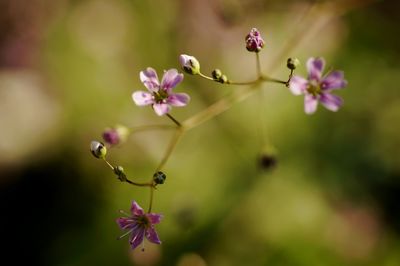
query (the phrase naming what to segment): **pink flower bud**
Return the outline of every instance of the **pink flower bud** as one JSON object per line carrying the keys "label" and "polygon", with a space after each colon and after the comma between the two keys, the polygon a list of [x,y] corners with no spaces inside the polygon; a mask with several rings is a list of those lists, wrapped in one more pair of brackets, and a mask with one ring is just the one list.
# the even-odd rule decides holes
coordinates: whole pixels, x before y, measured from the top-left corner
{"label": "pink flower bud", "polygon": [[246,49],[251,52],[259,52],[264,46],[264,41],[261,36],[259,31],[255,28],[252,28],[249,34],[247,35],[245,39],[246,43]]}

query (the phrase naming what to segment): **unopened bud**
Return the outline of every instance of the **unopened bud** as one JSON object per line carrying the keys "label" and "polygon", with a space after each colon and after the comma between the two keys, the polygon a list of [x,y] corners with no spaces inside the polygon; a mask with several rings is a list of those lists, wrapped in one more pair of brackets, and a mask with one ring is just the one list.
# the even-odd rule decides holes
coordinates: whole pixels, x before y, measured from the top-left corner
{"label": "unopened bud", "polygon": [[187,73],[189,74],[196,75],[200,73],[200,64],[198,60],[195,57],[184,54],[183,54],[179,56],[179,60],[183,70]]}
{"label": "unopened bud", "polygon": [[288,58],[287,61],[287,67],[292,70],[295,70],[300,63],[300,61],[296,58]]}
{"label": "unopened bud", "polygon": [[261,36],[259,31],[255,28],[252,28],[250,32],[247,35],[245,39],[246,45],[246,49],[251,52],[259,52],[264,46],[264,41]]}
{"label": "unopened bud", "polygon": [[221,70],[217,69],[215,69],[212,71],[212,75],[213,79],[218,80],[221,78],[222,74]]}
{"label": "unopened bud", "polygon": [[153,179],[156,184],[162,184],[164,183],[166,179],[166,175],[163,172],[159,171],[157,172],[153,175]]}
{"label": "unopened bud", "polygon": [[123,182],[127,180],[126,175],[122,166],[117,166],[115,167],[114,168],[114,172],[118,177],[119,180]]}
{"label": "unopened bud", "polygon": [[277,163],[277,160],[275,156],[271,154],[264,153],[260,155],[259,160],[259,165],[261,169],[267,170],[271,169],[275,167]]}
{"label": "unopened bud", "polygon": [[115,126],[117,127],[111,128],[107,128],[103,133],[103,138],[105,142],[111,145],[116,145],[123,142],[127,139],[129,133],[129,129],[127,127],[120,125]]}
{"label": "unopened bud", "polygon": [[219,82],[224,84],[228,82],[228,79],[226,75],[222,75],[219,79]]}
{"label": "unopened bud", "polygon": [[93,155],[94,156],[99,159],[104,159],[106,155],[107,151],[107,150],[103,143],[96,141],[92,141],[90,147],[91,152]]}

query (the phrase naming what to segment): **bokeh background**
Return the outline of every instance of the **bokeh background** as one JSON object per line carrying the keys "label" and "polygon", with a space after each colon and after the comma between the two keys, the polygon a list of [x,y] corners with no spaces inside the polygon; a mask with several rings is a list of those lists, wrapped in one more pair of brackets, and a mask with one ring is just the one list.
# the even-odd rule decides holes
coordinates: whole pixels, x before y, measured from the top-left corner
{"label": "bokeh background", "polygon": [[[375,265],[400,266],[400,74],[399,4],[395,1],[368,1],[178,0],[174,1],[138,0],[0,0],[0,152],[1,260],[3,265],[218,265]],[[287,78],[286,57],[297,56],[303,63],[297,73],[306,74],[305,63],[309,56],[324,56],[329,67],[344,70],[349,86],[338,93],[345,99],[345,106],[336,114],[321,108],[312,117],[304,114],[302,97],[294,97],[284,86],[266,83],[261,91],[185,135],[164,169],[167,174],[167,182],[156,191],[153,211],[164,214],[164,220],[156,227],[163,243],[159,246],[146,243],[146,251],[130,251],[127,239],[115,240],[122,233],[115,222],[119,209],[129,210],[131,200],[147,207],[149,190],[127,185],[118,181],[107,166],[89,153],[89,144],[92,139],[100,139],[103,128],[117,124],[132,126],[170,122],[164,117],[157,117],[150,108],[139,108],[131,101],[131,92],[144,88],[139,79],[139,72],[150,65],[161,73],[164,69],[179,68],[178,57],[182,52],[198,57],[205,74],[219,67],[233,80],[247,80],[255,77],[254,55],[246,51],[243,38],[252,27],[258,27],[267,43],[260,55],[264,72],[282,79]],[[109,151],[109,161],[123,165],[130,177],[145,182],[151,175],[161,158],[172,132],[137,132],[126,143]],[[192,100],[188,108],[174,108],[172,114],[181,121],[188,118],[237,88],[214,83],[187,75],[177,90],[191,95]],[[272,167],[261,167],[259,157],[268,155],[276,161]]]}

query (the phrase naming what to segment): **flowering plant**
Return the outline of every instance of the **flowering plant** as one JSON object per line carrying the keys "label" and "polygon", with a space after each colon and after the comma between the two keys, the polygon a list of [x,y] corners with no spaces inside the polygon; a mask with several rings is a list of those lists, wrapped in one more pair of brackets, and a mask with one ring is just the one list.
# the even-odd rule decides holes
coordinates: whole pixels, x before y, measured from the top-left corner
{"label": "flowering plant", "polygon": [[[171,115],[171,107],[183,107],[189,104],[190,98],[188,94],[171,92],[175,87],[183,81],[184,75],[173,68],[165,71],[160,83],[155,69],[149,67],[139,73],[140,80],[148,91],[135,91],[132,95],[133,102],[138,106],[151,106],[157,116],[164,116],[172,121],[172,125],[150,125],[128,129],[127,127],[121,126],[106,129],[103,135],[105,144],[98,141],[91,141],[91,152],[95,157],[104,161],[111,169],[120,181],[136,186],[149,188],[151,194],[147,213],[134,201],[131,208],[131,214],[126,214],[117,220],[118,225],[127,232],[122,236],[129,235],[129,243],[133,249],[139,246],[146,238],[151,242],[157,244],[161,243],[153,225],[161,222],[161,215],[152,212],[154,190],[158,186],[165,183],[166,175],[163,170],[177,143],[184,133],[200,125],[227,110],[235,103],[244,100],[255,91],[262,88],[262,84],[269,82],[280,84],[289,89],[294,95],[305,95],[305,113],[311,114],[316,111],[318,102],[331,111],[338,111],[344,102],[339,96],[333,95],[332,91],[344,88],[347,84],[342,71],[332,71],[323,76],[325,62],[324,58],[316,58],[312,57],[308,59],[306,65],[309,77],[305,78],[293,74],[301,62],[295,58],[289,58],[286,65],[290,72],[287,79],[279,79],[268,76],[262,73],[261,62],[259,54],[265,46],[265,42],[258,30],[254,27],[245,37],[245,48],[250,52],[255,52],[257,79],[248,81],[233,81],[219,69],[214,69],[210,76],[201,72],[200,63],[194,56],[183,54],[178,57],[182,70],[188,74],[197,76],[213,82],[229,85],[245,86],[245,90],[235,91],[209,106],[204,110],[181,122]],[[174,130],[175,132],[159,164],[151,176],[148,182],[142,183],[136,182],[128,178],[122,166],[111,164],[107,158],[107,149],[126,140],[129,133],[146,130],[163,129],[161,128]],[[273,167],[276,163],[276,158],[270,155],[262,154],[260,164],[264,167]]]}

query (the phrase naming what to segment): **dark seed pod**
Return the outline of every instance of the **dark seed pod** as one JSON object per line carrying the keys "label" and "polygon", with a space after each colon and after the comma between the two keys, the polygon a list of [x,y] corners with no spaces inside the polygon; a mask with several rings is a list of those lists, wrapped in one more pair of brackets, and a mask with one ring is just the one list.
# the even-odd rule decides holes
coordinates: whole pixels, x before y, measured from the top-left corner
{"label": "dark seed pod", "polygon": [[159,171],[157,172],[153,175],[153,179],[156,184],[162,184],[164,183],[166,179],[166,175],[163,172]]}
{"label": "dark seed pod", "polygon": [[277,160],[275,156],[270,154],[269,154],[264,153],[259,156],[258,163],[261,169],[265,170],[269,170],[273,168],[277,165]]}

